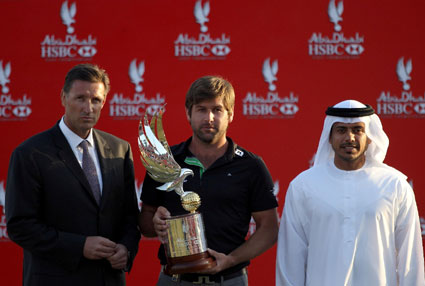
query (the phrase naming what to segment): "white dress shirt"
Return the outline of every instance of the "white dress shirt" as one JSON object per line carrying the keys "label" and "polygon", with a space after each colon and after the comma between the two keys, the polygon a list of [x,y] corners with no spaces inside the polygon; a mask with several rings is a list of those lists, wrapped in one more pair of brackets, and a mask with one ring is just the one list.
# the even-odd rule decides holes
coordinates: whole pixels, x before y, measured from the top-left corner
{"label": "white dress shirt", "polygon": [[98,156],[96,151],[95,144],[93,136],[93,132],[91,129],[87,138],[82,138],[73,132],[65,123],[63,116],[59,124],[59,127],[62,132],[67,140],[70,146],[80,165],[82,168],[82,163],[83,149],[79,145],[83,140],[87,140],[89,143],[89,152],[93,160],[96,167],[97,175],[98,175],[100,190],[102,194],[103,185],[102,180],[102,175]]}

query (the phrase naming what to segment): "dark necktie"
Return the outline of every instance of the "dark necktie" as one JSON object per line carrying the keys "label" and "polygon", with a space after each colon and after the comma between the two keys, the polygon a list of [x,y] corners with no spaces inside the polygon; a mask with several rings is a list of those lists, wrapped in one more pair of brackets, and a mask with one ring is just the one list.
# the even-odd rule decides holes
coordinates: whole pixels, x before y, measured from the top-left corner
{"label": "dark necktie", "polygon": [[78,145],[83,149],[82,168],[87,178],[93,193],[94,197],[97,202],[98,206],[99,205],[101,196],[99,182],[95,165],[93,159],[90,154],[88,148],[88,141],[84,140]]}

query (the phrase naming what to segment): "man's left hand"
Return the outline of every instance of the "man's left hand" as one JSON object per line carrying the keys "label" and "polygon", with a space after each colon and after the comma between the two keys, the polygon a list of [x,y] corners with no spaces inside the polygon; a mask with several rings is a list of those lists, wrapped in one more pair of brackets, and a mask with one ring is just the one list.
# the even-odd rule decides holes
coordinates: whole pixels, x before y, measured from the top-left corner
{"label": "man's left hand", "polygon": [[208,253],[213,257],[215,258],[217,265],[214,267],[210,269],[202,271],[200,271],[200,273],[209,274],[215,274],[228,268],[234,265],[233,258],[232,256],[223,254],[218,252],[211,249],[208,249]]}
{"label": "man's left hand", "polygon": [[115,250],[115,254],[114,254],[106,259],[111,263],[112,268],[121,270],[126,268],[128,260],[128,252],[127,247],[121,244],[117,244]]}

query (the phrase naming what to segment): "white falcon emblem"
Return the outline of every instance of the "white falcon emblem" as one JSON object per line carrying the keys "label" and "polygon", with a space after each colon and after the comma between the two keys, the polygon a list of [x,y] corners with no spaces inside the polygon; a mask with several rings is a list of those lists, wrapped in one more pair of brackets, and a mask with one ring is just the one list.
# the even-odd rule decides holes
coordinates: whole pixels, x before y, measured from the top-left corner
{"label": "white falcon emblem", "polygon": [[2,85],[2,91],[3,93],[7,93],[9,92],[9,88],[7,87],[7,83],[11,82],[10,81],[9,79],[11,71],[11,66],[10,62],[6,64],[4,68],[3,69],[3,64],[1,60],[0,63],[0,85]]}
{"label": "white falcon emblem", "polygon": [[209,2],[206,2],[203,7],[202,4],[202,0],[198,0],[195,5],[194,10],[194,15],[196,19],[196,22],[200,24],[201,26],[200,30],[205,33],[206,32],[208,31],[208,27],[204,24],[210,20],[206,17],[208,17],[210,10],[210,6]]}
{"label": "white falcon emblem", "polygon": [[137,59],[135,59],[130,63],[129,70],[129,76],[131,80],[131,81],[135,86],[135,88],[136,92],[140,92],[144,89],[143,88],[139,83],[144,81],[143,76],[143,75],[145,71],[145,65],[144,61],[141,61],[138,66],[137,63]]}
{"label": "white falcon emblem", "polygon": [[73,22],[74,24],[75,22],[74,18],[76,14],[76,5],[75,1],[68,9],[68,2],[66,1],[62,4],[60,13],[62,20],[63,24],[67,26],[67,31],[70,35],[71,34],[74,32],[74,28],[72,26]]}
{"label": "white falcon emblem", "polygon": [[400,58],[397,64],[396,72],[400,81],[403,83],[403,88],[404,90],[408,90],[410,89],[410,85],[406,82],[409,80],[411,80],[410,74],[412,70],[412,60],[410,59],[406,62],[406,66],[404,63],[404,57]]}
{"label": "white falcon emblem", "polygon": [[330,0],[328,8],[328,13],[330,20],[330,22],[334,23],[334,28],[337,32],[341,31],[341,25],[338,24],[339,21],[342,21],[343,6],[343,2],[341,0],[338,4],[338,7],[336,7],[335,0]]}
{"label": "white falcon emblem", "polygon": [[264,77],[265,83],[266,81],[269,85],[269,89],[270,91],[274,91],[276,88],[275,84],[272,83],[277,80],[276,73],[277,75],[278,68],[278,64],[277,60],[273,61],[272,65],[271,63],[270,65],[270,58],[267,58],[264,62],[263,64],[262,71]]}
{"label": "white falcon emblem", "polygon": [[3,212],[5,215],[5,192],[4,183],[2,180],[0,183],[0,206],[4,207],[3,208]]}

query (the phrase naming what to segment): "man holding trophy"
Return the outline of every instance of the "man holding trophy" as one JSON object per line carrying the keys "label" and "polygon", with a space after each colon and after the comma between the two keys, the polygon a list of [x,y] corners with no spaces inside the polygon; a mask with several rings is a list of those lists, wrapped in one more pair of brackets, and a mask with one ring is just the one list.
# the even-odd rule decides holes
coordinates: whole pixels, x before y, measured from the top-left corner
{"label": "man holding trophy", "polygon": [[[186,141],[169,149],[164,136],[160,117],[153,119],[149,127],[147,119],[141,125],[139,144],[143,162],[147,169],[141,197],[143,203],[139,221],[142,234],[148,237],[158,236],[162,243],[158,256],[163,267],[157,285],[249,285],[246,268],[249,264],[249,260],[263,253],[276,242],[278,229],[277,202],[273,192],[273,181],[265,164],[261,158],[237,145],[226,134],[229,123],[233,121],[235,97],[232,85],[223,78],[215,76],[205,76],[196,80],[187,92],[185,104],[187,118],[193,130],[192,136]],[[252,216],[256,224],[256,232],[245,240]],[[157,124],[158,140],[153,135],[151,128],[155,129],[155,119]]]}

